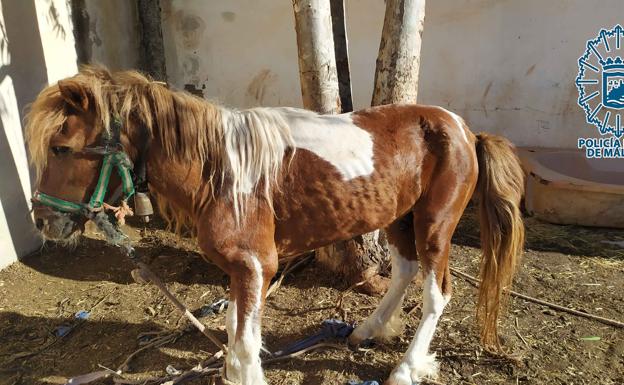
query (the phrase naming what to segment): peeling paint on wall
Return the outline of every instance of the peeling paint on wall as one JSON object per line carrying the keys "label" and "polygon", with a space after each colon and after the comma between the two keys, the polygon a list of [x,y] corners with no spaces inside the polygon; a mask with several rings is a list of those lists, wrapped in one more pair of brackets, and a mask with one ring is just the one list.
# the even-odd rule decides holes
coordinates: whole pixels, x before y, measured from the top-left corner
{"label": "peeling paint on wall", "polygon": [[174,16],[177,34],[179,34],[181,43],[184,49],[191,50],[197,48],[203,33],[206,27],[206,25],[203,19],[197,15],[189,14],[183,11],[178,11]]}
{"label": "peeling paint on wall", "polygon": [[235,21],[236,15],[236,13],[228,11],[224,11],[226,12],[222,12],[221,15],[224,21],[231,22]]}
{"label": "peeling paint on wall", "polygon": [[277,74],[272,73],[270,69],[263,69],[255,76],[252,79],[247,87],[245,97],[245,104],[249,106],[262,106],[266,95],[270,92],[274,93],[275,91],[273,88],[277,81]]}
{"label": "peeling paint on wall", "polygon": [[252,2],[236,0],[224,2],[192,2],[180,0],[161,0],[163,11],[163,29],[167,62],[168,81],[176,88],[183,89],[193,85],[194,89],[201,90],[206,98],[219,101],[230,106],[240,108],[261,105],[283,105],[282,100],[286,100],[288,105],[301,106],[301,96],[299,88],[296,41],[291,3],[279,1]]}
{"label": "peeling paint on wall", "polygon": [[88,62],[102,64],[114,70],[127,69],[134,69],[139,67],[139,27],[137,11],[135,2],[124,0],[84,0],[84,11],[87,15],[88,25],[88,34],[83,43],[90,45],[83,48],[89,53]]}

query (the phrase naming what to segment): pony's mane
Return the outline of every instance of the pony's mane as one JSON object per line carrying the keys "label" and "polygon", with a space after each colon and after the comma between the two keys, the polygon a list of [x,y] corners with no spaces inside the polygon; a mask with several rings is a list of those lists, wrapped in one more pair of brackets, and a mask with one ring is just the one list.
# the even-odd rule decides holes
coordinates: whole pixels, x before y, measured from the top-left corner
{"label": "pony's mane", "polygon": [[[154,81],[136,71],[110,72],[103,67],[87,66],[71,79],[83,87],[95,109],[97,129],[101,131],[110,130],[110,117],[117,116],[121,119],[125,132],[140,123],[151,139],[161,143],[166,157],[189,163],[199,162],[202,166],[203,178],[210,186],[214,194],[230,194],[237,220],[243,217],[246,198],[260,186],[262,194],[271,206],[271,196],[287,147],[294,147],[290,129],[277,109],[259,108],[244,110],[230,110],[187,93],[169,90],[163,83]],[[46,166],[51,138],[62,129],[68,114],[68,108],[57,83],[43,90],[31,106],[26,117],[26,135],[31,159],[39,178]],[[179,213],[179,210],[171,210],[170,203],[161,196],[157,198],[163,215],[167,218],[169,213]],[[175,219],[180,223],[188,223],[188,218],[177,214]]]}

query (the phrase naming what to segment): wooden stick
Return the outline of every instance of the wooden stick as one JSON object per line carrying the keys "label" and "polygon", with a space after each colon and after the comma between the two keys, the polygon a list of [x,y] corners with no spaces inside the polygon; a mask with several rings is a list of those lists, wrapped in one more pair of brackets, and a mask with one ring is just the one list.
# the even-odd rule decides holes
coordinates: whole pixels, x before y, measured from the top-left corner
{"label": "wooden stick", "polygon": [[227,354],[227,348],[219,339],[216,335],[209,330],[190,312],[186,306],[182,303],[170,292],[168,290],[163,282],[142,262],[137,261],[136,264],[141,271],[142,276],[151,282],[160,289],[160,290],[165,296],[194,326],[220,349]]}
{"label": "wooden stick", "polygon": [[[529,296],[512,290],[504,289],[508,293],[513,296],[557,310],[578,316],[594,320],[604,324],[620,328],[624,328],[624,322],[606,318],[576,310]],[[450,270],[455,275],[463,278],[477,285],[481,283],[477,278],[451,267]]]}
{"label": "wooden stick", "polygon": [[315,254],[310,254],[301,258],[293,265],[293,263],[297,258],[292,258],[288,259],[287,263],[280,276],[277,281],[272,284],[267,291],[265,298],[269,298],[269,296],[273,294],[281,285],[285,277],[300,266],[313,258]]}
{"label": "wooden stick", "polygon": [[145,350],[149,349],[153,347],[159,347],[163,345],[174,341],[184,333],[183,331],[177,331],[171,334],[157,338],[145,345],[141,347],[129,355],[123,363],[118,367],[118,371],[124,372],[127,371],[130,363],[138,354]]}
{"label": "wooden stick", "polygon": [[289,272],[289,269],[292,264],[293,260],[294,259],[290,259],[287,263],[285,267],[280,276],[268,289],[265,296],[265,299],[268,299],[274,291],[275,291],[280,287],[282,282],[285,277]]}
{"label": "wooden stick", "polygon": [[521,340],[525,345],[525,346],[530,347],[526,340],[525,339],[521,334],[519,331],[518,323],[518,319],[516,316],[515,321],[514,329],[516,333],[516,334]]}
{"label": "wooden stick", "polygon": [[262,364],[267,364],[275,362],[284,360],[284,359],[296,357],[304,354],[307,352],[320,348],[331,348],[339,350],[346,350],[348,349],[346,345],[337,344],[324,342],[321,342],[308,347],[303,349],[292,353],[277,357],[270,358],[262,360]]}

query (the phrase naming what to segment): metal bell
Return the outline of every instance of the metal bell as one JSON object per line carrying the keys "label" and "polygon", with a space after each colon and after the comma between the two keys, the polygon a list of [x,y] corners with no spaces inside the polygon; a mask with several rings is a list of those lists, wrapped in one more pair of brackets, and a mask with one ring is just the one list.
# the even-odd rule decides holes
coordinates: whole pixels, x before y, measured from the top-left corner
{"label": "metal bell", "polygon": [[141,217],[144,222],[148,224],[150,217],[154,213],[150,198],[146,193],[142,192],[136,192],[134,196],[134,212],[135,216]]}

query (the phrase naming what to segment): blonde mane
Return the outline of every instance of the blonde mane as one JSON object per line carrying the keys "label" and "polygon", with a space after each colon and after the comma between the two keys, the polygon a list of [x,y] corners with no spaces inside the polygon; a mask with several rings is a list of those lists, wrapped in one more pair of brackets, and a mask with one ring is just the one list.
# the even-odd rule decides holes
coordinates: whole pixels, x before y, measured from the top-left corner
{"label": "blonde mane", "polygon": [[[118,116],[122,121],[124,133],[139,123],[147,132],[150,139],[157,141],[162,145],[166,157],[189,163],[199,162],[208,173],[204,178],[215,194],[230,194],[237,221],[244,215],[246,199],[261,186],[260,192],[272,208],[272,193],[287,147],[294,148],[290,128],[277,110],[258,108],[240,111],[227,109],[184,92],[171,91],[162,83],[154,81],[135,71],[125,71],[112,73],[101,67],[88,66],[81,69],[80,73],[69,80],[76,82],[84,89],[94,107],[97,119],[95,128],[101,131],[109,130],[111,116]],[[31,161],[40,177],[46,165],[51,138],[63,128],[69,109],[56,83],[43,90],[31,106],[26,117],[26,135]],[[178,225],[189,223],[189,218],[178,210],[171,210],[171,202],[156,194],[162,214],[169,221],[174,218]]]}

